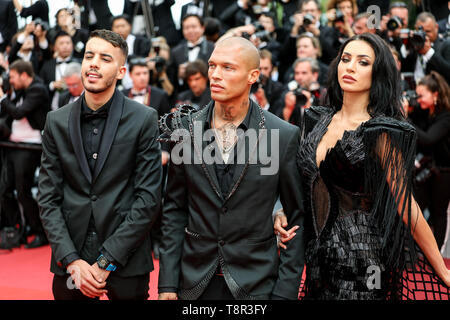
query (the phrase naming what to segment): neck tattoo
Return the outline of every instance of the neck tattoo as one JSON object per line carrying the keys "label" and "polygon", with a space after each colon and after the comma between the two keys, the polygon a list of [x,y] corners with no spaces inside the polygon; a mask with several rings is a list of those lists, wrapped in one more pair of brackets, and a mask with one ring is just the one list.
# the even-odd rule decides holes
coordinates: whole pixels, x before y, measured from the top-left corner
{"label": "neck tattoo", "polygon": [[238,139],[237,134],[237,127],[231,122],[226,123],[220,127],[216,127],[215,120],[215,107],[213,110],[213,118],[212,123],[219,147],[221,151],[223,160],[227,163],[230,151],[232,150]]}

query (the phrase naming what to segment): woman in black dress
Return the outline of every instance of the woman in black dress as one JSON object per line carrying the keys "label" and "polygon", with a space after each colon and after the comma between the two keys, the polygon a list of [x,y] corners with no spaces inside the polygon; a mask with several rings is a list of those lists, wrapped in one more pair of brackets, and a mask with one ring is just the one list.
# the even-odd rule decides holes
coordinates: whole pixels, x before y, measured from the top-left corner
{"label": "woman in black dress", "polygon": [[417,174],[421,176],[417,185],[417,200],[421,208],[429,208],[431,213],[429,221],[434,233],[439,248],[443,246],[447,224],[447,210],[449,206],[450,196],[450,152],[450,90],[446,81],[441,75],[434,71],[420,80],[416,88],[417,100],[422,110],[429,110],[428,116],[425,120],[425,127],[416,126],[418,151],[425,155],[430,160],[429,171],[421,170]]}
{"label": "woman in black dress", "polygon": [[[416,133],[414,127],[404,120],[400,99],[399,77],[392,54],[384,41],[376,35],[364,34],[350,38],[345,42],[330,67],[328,95],[331,107],[311,107],[306,112],[302,129],[303,137],[298,156],[298,164],[302,174],[305,195],[306,279],[300,295],[310,299],[418,299],[422,298],[449,299],[450,274],[441,256],[432,233],[412,195],[412,173],[414,164]],[[288,227],[279,214],[274,227],[286,240],[291,236],[281,227]]]}

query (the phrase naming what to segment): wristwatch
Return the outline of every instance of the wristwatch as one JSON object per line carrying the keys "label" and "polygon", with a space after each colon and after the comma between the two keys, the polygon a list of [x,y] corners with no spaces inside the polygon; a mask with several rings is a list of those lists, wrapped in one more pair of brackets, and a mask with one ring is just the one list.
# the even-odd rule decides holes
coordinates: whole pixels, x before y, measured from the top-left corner
{"label": "wristwatch", "polygon": [[98,257],[97,262],[98,266],[102,269],[104,269],[108,271],[115,271],[117,267],[113,264],[102,254]]}

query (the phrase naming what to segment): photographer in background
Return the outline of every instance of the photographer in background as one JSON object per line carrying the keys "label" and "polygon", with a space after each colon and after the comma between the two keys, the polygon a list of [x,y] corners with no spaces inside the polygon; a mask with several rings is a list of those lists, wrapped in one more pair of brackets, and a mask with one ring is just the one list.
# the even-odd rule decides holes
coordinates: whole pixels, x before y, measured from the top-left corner
{"label": "photographer in background", "polygon": [[297,45],[297,38],[302,34],[307,33],[319,39],[320,45],[323,55],[319,58],[322,62],[328,65],[337,54],[338,50],[334,45],[335,41],[335,34],[333,28],[326,25],[321,24],[321,15],[320,6],[317,0],[306,0],[301,3],[300,11],[296,12],[290,19],[291,26],[288,26],[290,33],[289,37],[286,37],[280,55],[280,63],[279,67],[280,79],[284,79],[286,71],[290,68],[298,56],[296,56]]}
{"label": "photographer in background", "polygon": [[[39,216],[38,206],[31,192],[34,181],[36,170],[40,164],[41,151],[31,147],[41,144],[41,131],[44,127],[46,115],[49,110],[50,101],[45,85],[35,79],[33,68],[30,62],[18,60],[10,65],[9,81],[14,91],[14,95],[5,93],[0,87],[0,116],[6,116],[10,118],[11,124],[10,142],[29,145],[29,148],[9,148],[6,152],[6,163],[2,164],[2,175],[12,178],[1,181],[8,184],[0,187],[12,196],[15,189],[17,193],[17,199],[3,197],[1,202],[2,209],[11,214],[19,212],[17,203],[21,204],[27,225],[31,227],[31,233],[36,235],[31,243],[27,244],[25,248],[36,248],[48,243]],[[17,222],[18,218],[10,217],[12,222]]]}
{"label": "photographer in background", "polygon": [[273,61],[278,61],[279,53],[281,45],[278,39],[283,39],[284,35],[281,29],[277,27],[276,19],[275,15],[271,12],[262,12],[257,21],[258,22],[252,23],[256,30],[251,35],[249,39],[259,50],[265,49],[271,52],[273,57]]}
{"label": "photographer in background", "polygon": [[419,80],[432,71],[439,72],[450,84],[450,39],[440,39],[438,35],[438,26],[434,17],[430,12],[423,12],[417,16],[415,26],[417,31],[409,31],[408,39],[405,39],[406,44],[401,48],[402,58],[402,72],[413,72],[415,80]]}
{"label": "photographer in background", "polygon": [[150,85],[157,87],[164,90],[169,97],[170,104],[172,105],[175,99],[174,95],[175,95],[174,85],[172,83],[170,79],[176,78],[177,72],[172,65],[169,65],[170,57],[170,48],[164,37],[158,37],[152,39],[152,47],[149,53],[147,65],[149,69],[150,73]]}
{"label": "photographer in background", "polygon": [[[305,33],[300,35],[297,39],[296,44],[296,49],[297,59],[302,58],[311,58],[317,60],[319,67],[319,74],[318,81],[321,85],[325,85],[327,81],[328,72],[329,66],[319,60],[322,55],[322,51],[319,40],[308,33]],[[292,65],[287,71],[283,79],[283,83],[287,84],[289,82],[294,79],[294,69]]]}
{"label": "photographer in background", "polygon": [[450,88],[444,79],[436,72],[432,71],[431,73],[420,80],[416,88],[417,100],[421,109],[429,111],[427,122],[425,127],[416,124],[418,156],[416,158],[416,169],[415,188],[416,198],[422,210],[428,208],[430,212],[430,217],[429,222],[433,229],[436,240],[439,247],[443,246],[447,224],[447,209],[449,205],[450,197],[450,157]]}
{"label": "photographer in background", "polygon": [[331,0],[328,2],[326,16],[327,16],[329,25],[334,29],[334,41],[333,46],[338,49],[342,43],[344,43],[346,40],[354,35],[354,33],[351,27],[353,23],[355,17],[358,12],[358,8],[355,0]]}
{"label": "photographer in background", "polygon": [[39,19],[37,19],[27,24],[22,32],[17,35],[16,39],[12,44],[11,50],[9,54],[8,60],[10,64],[17,60],[21,59],[32,63],[34,72],[38,74],[45,61],[51,58],[51,52],[48,40],[47,39],[48,23],[47,23]]}
{"label": "photographer in background", "polygon": [[78,59],[82,59],[84,55],[85,45],[89,37],[89,30],[82,28],[77,28],[75,22],[75,18],[71,10],[67,8],[62,8],[57,11],[56,16],[56,21],[57,25],[53,28],[49,30],[49,37],[51,42],[54,43],[55,37],[61,30],[64,31],[71,36],[73,44],[74,49],[73,56]]}
{"label": "photographer in background", "polygon": [[319,84],[318,81],[319,66],[316,59],[308,58],[299,58],[294,63],[294,80],[287,84],[287,89],[282,96],[283,107],[278,109],[279,110],[277,115],[281,118],[291,123],[300,127],[303,118],[304,110],[312,105],[323,105],[326,94],[326,89]]}
{"label": "photographer in background", "polygon": [[275,114],[279,113],[278,109],[280,106],[278,102],[282,94],[284,89],[283,85],[279,82],[272,79],[273,64],[272,62],[273,60],[271,52],[263,49],[264,50],[260,50],[260,75],[258,81],[252,85],[251,89],[251,93],[250,97],[258,103],[260,107],[266,110]]}

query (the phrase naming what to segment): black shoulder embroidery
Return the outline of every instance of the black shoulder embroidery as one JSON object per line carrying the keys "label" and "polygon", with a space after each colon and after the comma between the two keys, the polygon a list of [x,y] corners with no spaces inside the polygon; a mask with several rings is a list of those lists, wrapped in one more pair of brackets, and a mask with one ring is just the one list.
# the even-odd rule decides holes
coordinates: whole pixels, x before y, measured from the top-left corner
{"label": "black shoulder embroidery", "polygon": [[174,139],[172,133],[176,130],[186,128],[183,124],[186,118],[189,124],[193,113],[198,112],[195,108],[188,104],[184,104],[177,107],[175,111],[168,113],[162,116],[159,121],[159,126],[161,133],[158,139],[161,142],[179,142],[180,137]]}

